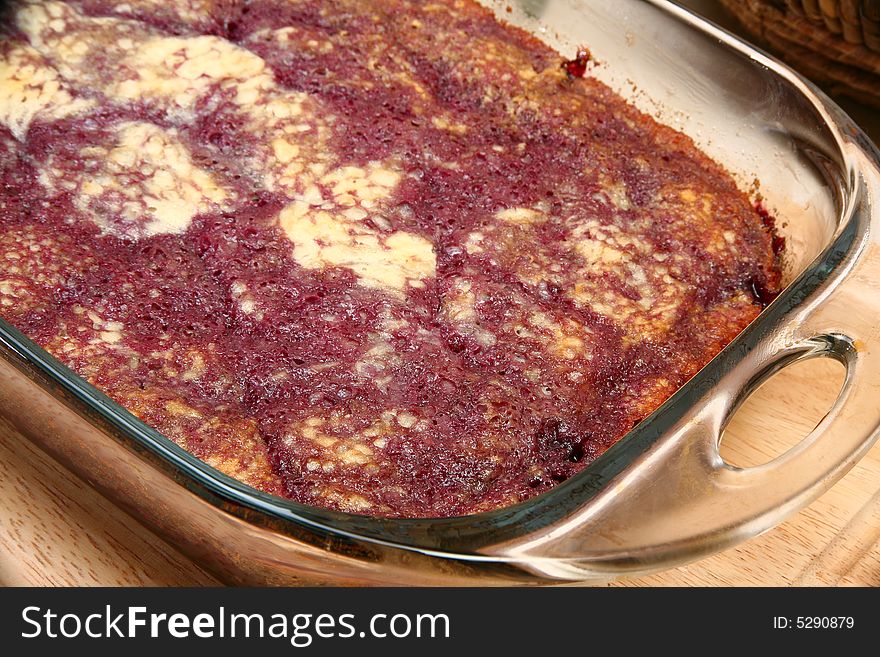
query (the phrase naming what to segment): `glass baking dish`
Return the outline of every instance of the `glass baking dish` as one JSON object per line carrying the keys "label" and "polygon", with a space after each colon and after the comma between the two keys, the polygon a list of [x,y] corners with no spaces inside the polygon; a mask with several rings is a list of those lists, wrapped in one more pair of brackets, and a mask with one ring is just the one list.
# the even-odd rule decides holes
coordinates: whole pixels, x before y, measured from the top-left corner
{"label": "glass baking dish", "polygon": [[[466,517],[426,520],[382,519],[325,511],[264,494],[225,476],[189,454],[127,412],[0,319],[0,412],[28,437],[221,578],[232,583],[306,584],[501,584],[573,580],[596,581],[659,569],[715,551],[764,531],[824,492],[870,448],[880,425],[880,153],[826,96],[781,64],[685,10],[662,0],[508,0],[484,2],[505,19],[530,31],[566,54],[586,43],[600,64],[591,71],[642,109],[690,135],[702,149],[729,169],[746,190],[756,181],[786,240],[786,289],[745,331],[669,400],[584,471],[549,492],[513,507]],[[722,432],[731,414],[762,381],[791,362],[813,357],[834,357],[847,367],[846,379],[835,405],[813,432],[791,450],[765,465],[742,470],[725,464],[717,452]]]}

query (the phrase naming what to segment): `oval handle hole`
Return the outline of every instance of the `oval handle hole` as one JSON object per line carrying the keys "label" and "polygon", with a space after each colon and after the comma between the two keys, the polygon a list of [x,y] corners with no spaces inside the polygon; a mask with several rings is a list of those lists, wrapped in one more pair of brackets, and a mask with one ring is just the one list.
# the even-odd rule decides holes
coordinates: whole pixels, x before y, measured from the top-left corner
{"label": "oval handle hole", "polygon": [[796,445],[813,430],[831,409],[839,395],[845,379],[846,369],[842,363],[830,357],[817,357],[792,363],[772,376],[754,391],[736,411],[722,433],[719,448],[721,458],[731,466],[746,468],[765,464],[780,456]]}

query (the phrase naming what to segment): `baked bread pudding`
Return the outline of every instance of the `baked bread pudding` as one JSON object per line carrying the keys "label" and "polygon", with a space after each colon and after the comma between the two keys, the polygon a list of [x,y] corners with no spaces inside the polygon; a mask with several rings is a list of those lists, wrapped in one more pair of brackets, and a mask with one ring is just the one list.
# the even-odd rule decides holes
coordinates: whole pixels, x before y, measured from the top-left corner
{"label": "baked bread pudding", "polygon": [[584,468],[662,403],[745,327],[780,288],[778,244],[768,217],[690,139],[644,115],[591,76],[586,50],[570,61],[470,0],[87,0],[64,2],[49,0],[7,6],[0,52],[0,313],[46,350],[137,416],[205,462],[252,487],[309,505],[355,513],[396,517],[447,517],[490,510],[541,494]]}

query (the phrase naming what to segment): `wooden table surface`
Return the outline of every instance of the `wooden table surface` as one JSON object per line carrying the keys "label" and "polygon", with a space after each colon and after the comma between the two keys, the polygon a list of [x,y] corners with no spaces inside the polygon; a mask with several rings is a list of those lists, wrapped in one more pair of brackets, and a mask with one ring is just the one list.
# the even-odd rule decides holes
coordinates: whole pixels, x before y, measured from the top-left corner
{"label": "wooden table surface", "polygon": [[[212,585],[220,582],[112,504],[5,424],[0,422],[0,585]],[[623,580],[620,584],[681,585],[876,585],[880,584],[880,444],[843,479],[808,508],[772,530],[741,545],[692,564],[643,578]],[[751,397],[726,431],[723,454],[732,464],[747,465],[765,461],[809,432],[831,405],[842,380],[842,367],[829,361],[813,361],[789,367]]]}

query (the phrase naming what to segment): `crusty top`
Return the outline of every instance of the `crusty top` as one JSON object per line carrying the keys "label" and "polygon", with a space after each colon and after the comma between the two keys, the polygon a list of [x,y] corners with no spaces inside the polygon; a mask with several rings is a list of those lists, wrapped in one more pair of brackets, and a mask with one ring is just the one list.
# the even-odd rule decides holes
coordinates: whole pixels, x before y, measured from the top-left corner
{"label": "crusty top", "polygon": [[663,402],[753,319],[780,286],[772,229],[724,170],[697,150],[688,138],[638,112],[590,75],[586,52],[570,63],[531,36],[503,24],[471,0],[91,0],[17,2],[0,47],[0,313],[107,394],[206,462],[256,488],[312,505],[365,514],[414,517],[463,515],[511,504],[547,490],[582,469]]}

